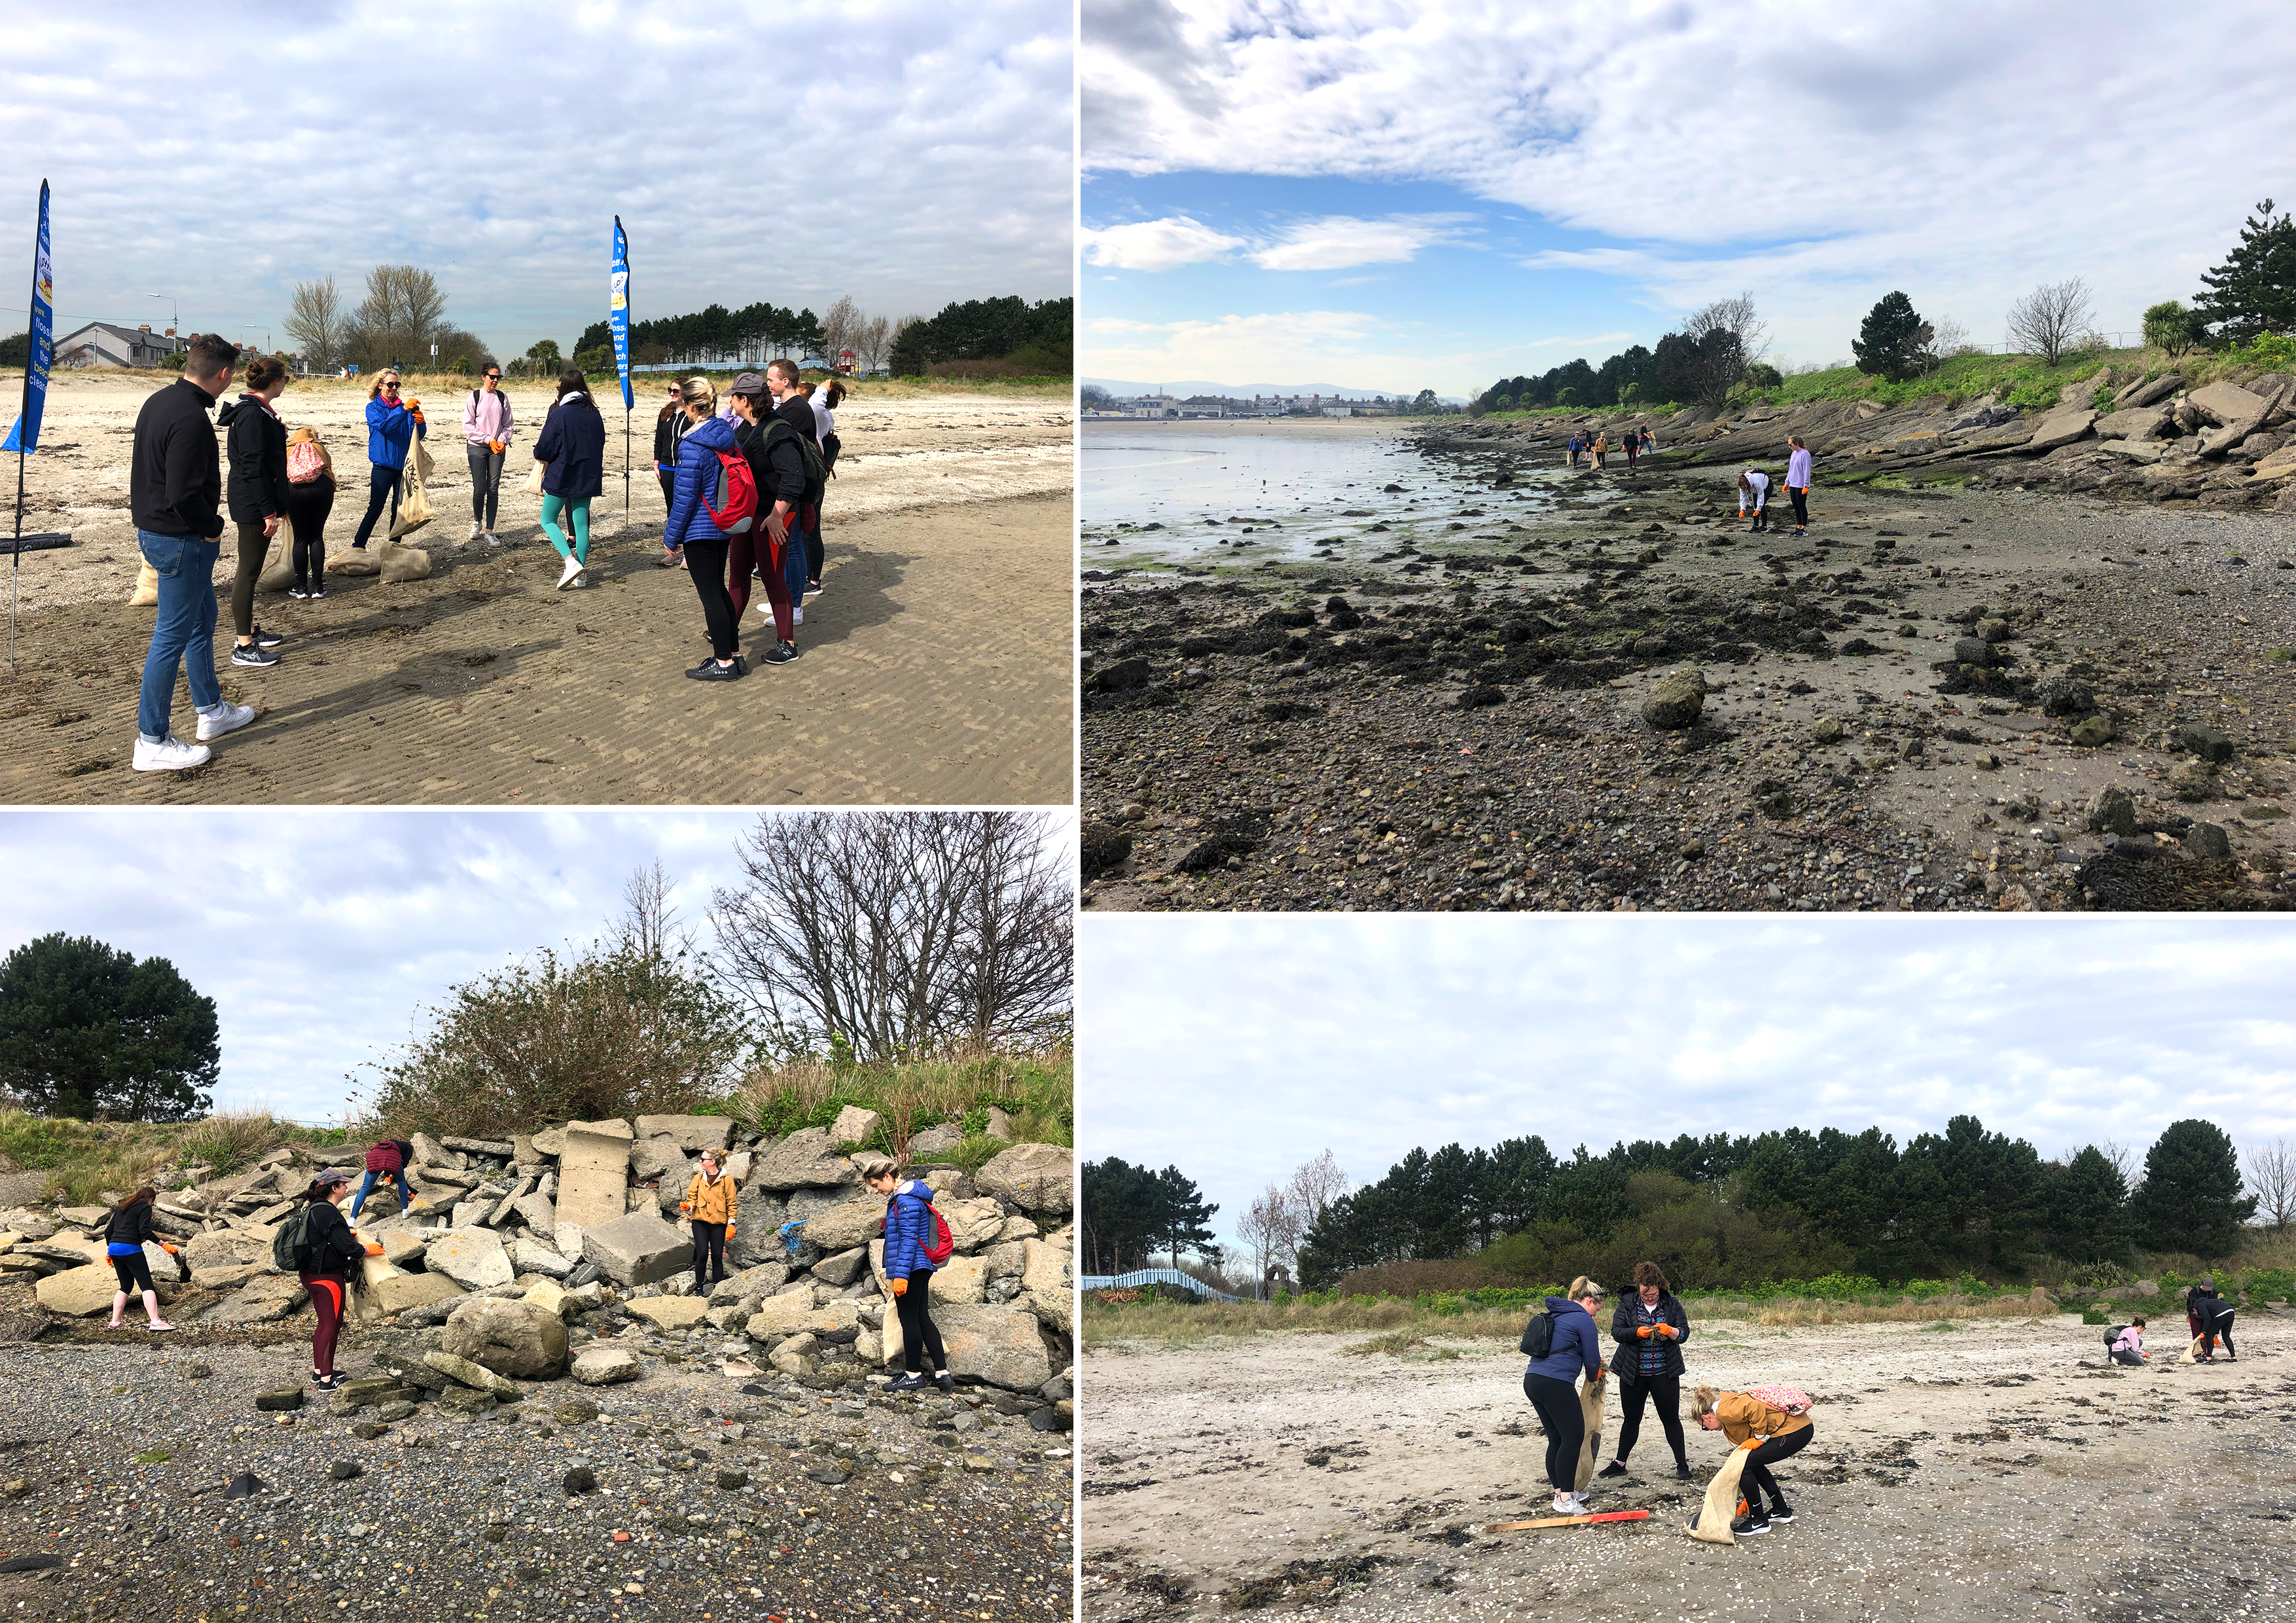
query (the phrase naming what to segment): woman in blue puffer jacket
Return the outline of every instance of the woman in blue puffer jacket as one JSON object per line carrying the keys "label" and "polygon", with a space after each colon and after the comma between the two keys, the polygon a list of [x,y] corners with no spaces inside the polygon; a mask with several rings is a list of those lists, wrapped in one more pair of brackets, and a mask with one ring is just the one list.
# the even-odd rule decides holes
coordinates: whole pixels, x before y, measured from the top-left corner
{"label": "woman in blue puffer jacket", "polygon": [[894,1300],[902,1337],[904,1373],[881,1389],[888,1393],[921,1389],[929,1383],[922,1370],[922,1356],[929,1355],[933,1367],[932,1382],[945,1391],[954,1390],[942,1340],[929,1313],[930,1283],[935,1267],[925,1253],[934,1242],[937,1229],[930,1187],[915,1180],[898,1180],[898,1165],[888,1158],[873,1157],[862,1163],[861,1171],[869,1189],[889,1199],[884,1222],[884,1275]]}
{"label": "woman in blue puffer jacket", "polygon": [[365,416],[369,428],[370,501],[354,539],[353,549],[365,549],[376,522],[388,503],[391,523],[395,525],[405,466],[415,438],[427,438],[427,426],[419,401],[401,399],[399,373],[387,368],[372,386]]}
{"label": "woman in blue puffer jacket", "polygon": [[713,415],[715,391],[705,379],[694,378],[681,385],[681,398],[690,426],[679,442],[664,547],[685,553],[686,567],[701,602],[714,656],[685,674],[696,680],[732,680],[747,674],[748,665],[738,651],[738,621],[726,584],[729,537],[712,521],[709,502],[715,498],[721,468],[718,452],[738,453],[733,423]]}
{"label": "woman in blue puffer jacket", "polygon": [[1546,1435],[1546,1468],[1554,1491],[1554,1506],[1559,1515],[1587,1514],[1587,1505],[1576,1490],[1577,1466],[1585,1439],[1586,1422],[1576,1384],[1581,1372],[1590,1382],[1599,1382],[1605,1375],[1595,1316],[1603,1298],[1602,1289],[1583,1276],[1572,1282],[1568,1297],[1546,1296],[1542,1309],[1553,1316],[1554,1327],[1548,1356],[1528,1362],[1523,1383],[1525,1393],[1537,1411]]}

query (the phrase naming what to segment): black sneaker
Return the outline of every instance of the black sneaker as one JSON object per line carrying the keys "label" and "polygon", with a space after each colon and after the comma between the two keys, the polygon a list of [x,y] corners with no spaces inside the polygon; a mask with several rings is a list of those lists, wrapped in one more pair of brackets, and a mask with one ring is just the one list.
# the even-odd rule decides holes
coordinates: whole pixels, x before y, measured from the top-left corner
{"label": "black sneaker", "polygon": [[1767,1514],[1767,1520],[1772,1522],[1789,1523],[1794,1520],[1794,1512],[1791,1507],[1782,1503],[1772,1506]]}
{"label": "black sneaker", "polygon": [[1693,1471],[1685,1461],[1677,1461],[1675,1467],[1675,1476],[1677,1480],[1693,1480]]}
{"label": "black sneaker", "polygon": [[750,666],[745,655],[737,652],[734,658],[734,669],[740,676],[746,676],[750,671]]}
{"label": "black sneaker", "polygon": [[276,665],[280,657],[258,644],[251,643],[245,645],[234,645],[231,662],[237,666],[263,668]]}
{"label": "black sneaker", "polygon": [[737,679],[742,673],[737,667],[731,665],[721,665],[713,658],[706,660],[699,666],[685,672],[689,678],[704,681],[727,681]]}
{"label": "black sneaker", "polygon": [[1734,1519],[1730,1527],[1733,1534],[1741,1537],[1766,1532],[1770,1529],[1770,1522],[1767,1517],[1758,1518],[1749,1516]]}
{"label": "black sneaker", "polygon": [[290,588],[287,594],[292,600],[305,600],[309,596],[309,593],[302,586],[297,586]]}
{"label": "black sneaker", "polygon": [[255,645],[267,650],[281,646],[286,639],[279,635],[268,631],[258,626],[253,633]]}
{"label": "black sneaker", "polygon": [[313,1383],[316,1389],[323,1392],[332,1393],[345,1384],[345,1377],[336,1374],[316,1379]]}
{"label": "black sneaker", "polygon": [[953,1393],[954,1389],[953,1375],[944,1369],[934,1375],[934,1382],[944,1394]]}
{"label": "black sneaker", "polygon": [[775,665],[793,662],[800,658],[799,651],[793,643],[787,642],[778,642],[773,651],[760,656],[762,663]]}
{"label": "black sneaker", "polygon": [[323,600],[326,594],[323,587],[315,586],[308,594],[308,600],[315,601]]}
{"label": "black sneaker", "polygon": [[1603,1467],[1597,1474],[1597,1478],[1623,1478],[1628,1475],[1628,1468],[1620,1463],[1613,1461]]}
{"label": "black sneaker", "polygon": [[924,1376],[920,1373],[905,1373],[880,1388],[882,1392],[890,1393],[921,1390],[927,1383]]}

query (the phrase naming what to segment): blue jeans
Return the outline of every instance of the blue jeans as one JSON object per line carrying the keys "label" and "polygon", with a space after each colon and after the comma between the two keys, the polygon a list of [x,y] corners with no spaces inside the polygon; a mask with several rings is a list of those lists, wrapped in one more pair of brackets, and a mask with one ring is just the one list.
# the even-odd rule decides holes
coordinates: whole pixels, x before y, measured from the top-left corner
{"label": "blue jeans", "polygon": [[[382,1175],[368,1169],[351,1204],[350,1214],[354,1220]],[[418,1197],[410,1176],[403,1168],[398,1176],[398,1185],[400,1192],[402,1209]]]}
{"label": "blue jeans", "polygon": [[791,513],[783,552],[783,572],[793,605],[802,605],[809,584],[808,554],[801,526],[800,512]]}
{"label": "blue jeans", "polygon": [[219,541],[159,534],[137,529],[140,553],[159,577],[156,621],[142,678],[138,711],[139,733],[145,741],[158,744],[168,735],[173,692],[179,665],[186,676],[195,709],[205,712],[222,702],[213,652],[218,606],[212,577],[219,552]]}

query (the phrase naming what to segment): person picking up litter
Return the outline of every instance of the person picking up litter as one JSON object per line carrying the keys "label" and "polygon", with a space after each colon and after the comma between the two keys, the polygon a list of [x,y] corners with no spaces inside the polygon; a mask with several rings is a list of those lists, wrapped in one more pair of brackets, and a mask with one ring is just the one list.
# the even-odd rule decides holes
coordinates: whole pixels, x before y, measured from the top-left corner
{"label": "person picking up litter", "polygon": [[2111,1340],[2110,1353],[2114,1363],[2129,1366],[2142,1366],[2148,1362],[2149,1356],[2144,1349],[2143,1340],[2146,1322],[2141,1316],[2119,1330]]}
{"label": "person picking up litter", "polygon": [[1693,1416],[1703,1430],[1721,1432],[1738,1447],[1759,1441],[1749,1453],[1740,1481],[1746,1512],[1732,1522],[1731,1532],[1739,1537],[1767,1532],[1774,1522],[1791,1522],[1795,1517],[1767,1467],[1800,1453],[1815,1434],[1808,1412],[1811,1399],[1793,1389],[1765,1387],[1741,1393],[1700,1386],[1694,1395]]}

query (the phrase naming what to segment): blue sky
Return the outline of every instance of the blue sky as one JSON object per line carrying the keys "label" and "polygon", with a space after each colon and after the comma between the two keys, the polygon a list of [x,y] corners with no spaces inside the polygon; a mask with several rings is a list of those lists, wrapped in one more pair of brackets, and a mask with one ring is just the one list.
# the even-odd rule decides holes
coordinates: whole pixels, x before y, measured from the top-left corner
{"label": "blue sky", "polygon": [[331,275],[348,289],[378,263],[415,262],[438,275],[449,317],[508,356],[546,336],[564,346],[604,313],[611,221],[618,212],[630,233],[636,319],[758,301],[820,311],[846,293],[873,315],[931,314],[953,299],[1063,296],[1072,289],[1074,16],[1069,0],[783,0],[772,6],[657,6],[640,0],[499,0],[476,7],[342,0],[235,6],[99,0],[62,6],[8,1],[0,26],[0,332],[20,332],[39,179],[52,181],[58,336],[93,318],[165,327],[175,294],[185,328],[275,343],[292,284]]}
{"label": "blue sky", "polygon": [[2296,1029],[2287,989],[2296,980],[2296,932],[2272,919],[1588,917],[1184,915],[1100,919],[1082,919],[1078,1045],[1083,1157],[1178,1166],[1219,1203],[1223,1235],[1257,1193],[1328,1147],[1356,1182],[1374,1181],[1411,1149],[1540,1134],[1558,1154],[1645,1136],[1879,1125],[1902,1142],[1966,1111],[2054,1155],[2112,1139],[2141,1153],[2169,1121],[2194,1115],[2216,1120],[2243,1146],[2296,1135]]}
{"label": "blue sky", "polygon": [[1463,395],[1504,376],[1649,342],[1707,299],[1752,291],[1782,364],[1842,361],[1866,309],[1890,290],[1997,344],[2009,302],[2038,283],[2079,275],[2094,289],[2098,328],[2134,332],[2145,304],[2192,295],[2256,201],[2288,188],[2283,154],[2296,139],[2296,33],[2279,3],[2228,0],[2202,29],[2159,8],[2046,1],[1986,11],[1883,0],[1852,9],[1789,0],[1633,1],[1595,8],[1466,0],[1084,0],[1080,368],[1093,377],[1303,380]]}

